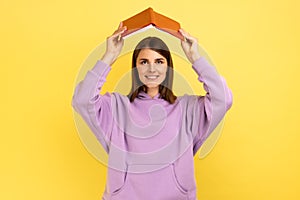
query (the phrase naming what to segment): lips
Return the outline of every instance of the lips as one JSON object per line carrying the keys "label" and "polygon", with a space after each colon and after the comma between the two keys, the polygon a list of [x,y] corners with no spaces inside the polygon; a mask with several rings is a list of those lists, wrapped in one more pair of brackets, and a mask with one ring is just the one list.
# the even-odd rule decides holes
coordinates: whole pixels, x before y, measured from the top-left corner
{"label": "lips", "polygon": [[155,80],[160,76],[158,75],[145,75],[145,77],[149,80]]}

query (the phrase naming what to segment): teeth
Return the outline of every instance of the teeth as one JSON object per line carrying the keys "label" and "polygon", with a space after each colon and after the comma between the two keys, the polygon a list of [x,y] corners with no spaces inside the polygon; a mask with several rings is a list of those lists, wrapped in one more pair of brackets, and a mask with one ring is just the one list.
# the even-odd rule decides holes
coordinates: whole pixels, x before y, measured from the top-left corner
{"label": "teeth", "polygon": [[146,78],[154,79],[158,77],[158,74],[157,76],[151,75],[150,76],[146,76]]}

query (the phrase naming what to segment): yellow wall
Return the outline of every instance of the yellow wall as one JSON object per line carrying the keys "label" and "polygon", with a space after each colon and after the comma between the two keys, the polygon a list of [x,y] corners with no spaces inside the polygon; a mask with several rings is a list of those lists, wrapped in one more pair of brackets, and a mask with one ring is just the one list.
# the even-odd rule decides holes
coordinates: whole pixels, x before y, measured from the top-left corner
{"label": "yellow wall", "polygon": [[299,35],[300,6],[297,0],[273,1],[269,0],[225,1],[218,0],[210,1],[194,0],[174,1],[94,1],[2,1],[0,10],[1,24],[0,34],[1,58],[1,132],[0,199],[50,199],[72,200],[79,199],[100,199],[105,186],[106,168],[89,154],[79,139],[74,122],[71,101],[75,79],[81,64],[91,51],[116,29],[120,21],[151,6],[157,11],[179,21],[184,28],[199,39],[199,43],[205,48],[220,72],[226,79],[234,94],[234,104],[227,116],[221,138],[211,153],[204,159],[195,158],[196,172],[199,199],[224,200],[284,199],[293,200],[300,199],[300,161],[299,128],[300,98],[298,86],[300,86]]}

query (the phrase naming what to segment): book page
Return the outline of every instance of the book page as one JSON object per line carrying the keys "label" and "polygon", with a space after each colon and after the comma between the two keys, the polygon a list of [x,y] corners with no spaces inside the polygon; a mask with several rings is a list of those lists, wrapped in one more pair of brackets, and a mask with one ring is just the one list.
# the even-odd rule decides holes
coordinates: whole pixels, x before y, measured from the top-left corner
{"label": "book page", "polygon": [[127,35],[123,37],[125,39],[136,34],[140,33],[152,28],[158,30],[156,27],[151,24],[148,25],[142,28]]}

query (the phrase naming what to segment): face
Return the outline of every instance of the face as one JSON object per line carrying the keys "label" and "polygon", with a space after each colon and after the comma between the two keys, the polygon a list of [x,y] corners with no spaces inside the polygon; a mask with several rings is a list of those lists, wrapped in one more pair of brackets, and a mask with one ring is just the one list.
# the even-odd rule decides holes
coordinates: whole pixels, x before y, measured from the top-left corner
{"label": "face", "polygon": [[150,49],[142,49],[139,53],[139,54],[136,61],[136,66],[138,71],[139,77],[143,84],[144,84],[149,88],[158,88],[159,84],[161,84],[164,80],[166,76],[167,69],[168,64],[166,58],[164,57],[160,54]]}

